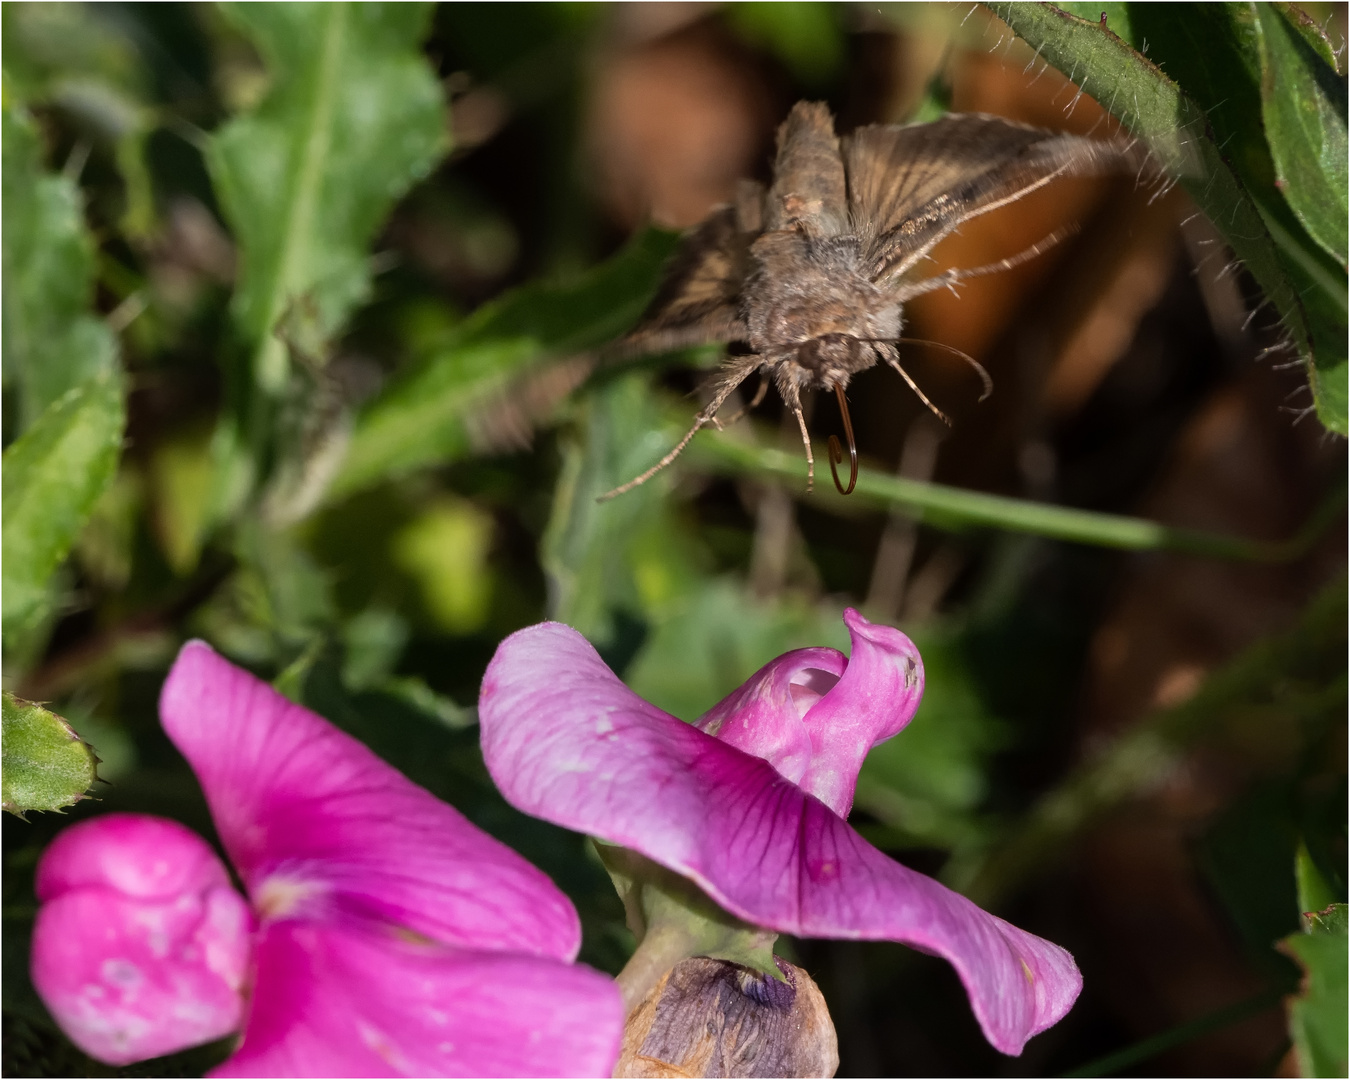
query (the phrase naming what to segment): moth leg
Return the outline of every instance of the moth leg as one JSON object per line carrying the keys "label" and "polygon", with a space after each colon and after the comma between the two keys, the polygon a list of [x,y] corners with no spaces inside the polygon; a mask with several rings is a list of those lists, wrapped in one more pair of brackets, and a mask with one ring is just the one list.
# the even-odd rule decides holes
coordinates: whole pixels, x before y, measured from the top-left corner
{"label": "moth leg", "polygon": [[760,366],[760,357],[748,356],[726,368],[718,380],[713,398],[697,416],[694,424],[674,448],[655,465],[640,475],[597,498],[597,502],[605,502],[625,493],[644,483],[675,460],[701,428],[712,422],[718,410],[735,388]]}
{"label": "moth leg", "polygon": [[813,491],[814,473],[814,461],[810,438],[796,385],[787,381],[784,385],[780,386],[780,392],[797,419],[808,463],[808,479],[806,491],[809,495]]}
{"label": "moth leg", "polygon": [[937,418],[950,428],[953,423],[924,393],[900,364],[895,349],[887,344],[879,347],[888,364],[897,371],[913,391]]}
{"label": "moth leg", "polygon": [[916,297],[942,288],[946,288],[967,279],[1013,269],[1041,255],[1078,231],[1077,226],[1067,226],[1057,230],[1015,255],[984,265],[968,269],[953,269],[900,287],[895,294],[895,299],[900,302],[906,302]]}
{"label": "moth leg", "polygon": [[729,418],[724,420],[713,419],[712,423],[720,430],[725,426],[729,426],[735,423],[761,404],[766,396],[769,384],[768,379],[761,375],[761,379],[756,392],[749,404],[740,409]]}

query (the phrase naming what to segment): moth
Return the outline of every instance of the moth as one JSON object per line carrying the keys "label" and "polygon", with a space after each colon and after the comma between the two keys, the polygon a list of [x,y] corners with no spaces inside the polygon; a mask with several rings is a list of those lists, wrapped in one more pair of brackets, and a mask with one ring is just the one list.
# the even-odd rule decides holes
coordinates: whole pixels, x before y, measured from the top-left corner
{"label": "moth", "polygon": [[[601,497],[607,500],[633,489],[673,462],[702,427],[721,424],[716,415],[733,391],[756,370],[762,374],[759,388],[748,409],[760,404],[771,381],[798,421],[808,465],[808,492],[814,480],[814,460],[800,396],[807,389],[836,393],[852,460],[847,490],[835,470],[843,455],[837,439],[830,437],[830,462],[836,485],[846,495],[856,483],[857,457],[844,393],[852,376],[881,362],[893,367],[932,412],[947,420],[900,364],[904,304],[920,295],[983,274],[1007,269],[1036,256],[1061,238],[1055,234],[1019,254],[985,266],[923,275],[923,267],[935,245],[970,219],[1017,200],[1060,177],[1114,172],[1138,160],[1130,144],[1050,132],[979,114],[952,114],[926,124],[865,126],[840,140],[826,105],[800,101],[779,129],[772,186],[741,180],[734,203],[717,209],[682,240],[655,296],[636,328],[618,344],[623,354],[647,353],[716,342],[738,345],[743,351],[729,355],[711,384],[711,398],[681,441],[652,468]],[[967,357],[984,379],[986,396],[992,386],[983,368]]]}

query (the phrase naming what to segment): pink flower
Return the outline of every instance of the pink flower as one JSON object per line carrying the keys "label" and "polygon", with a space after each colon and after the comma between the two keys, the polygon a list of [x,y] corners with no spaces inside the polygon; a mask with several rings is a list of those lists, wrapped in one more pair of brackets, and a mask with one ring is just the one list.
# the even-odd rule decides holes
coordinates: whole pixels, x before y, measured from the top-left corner
{"label": "pink flower", "polygon": [[227,870],[204,840],[175,822],[141,815],[110,814],[67,828],[45,852],[36,877],[40,901],[31,960],[33,981],[50,1010],[75,1043],[96,1058],[120,1066],[244,1030],[239,1048],[214,1076],[607,1075],[618,1053],[624,1016],[613,981],[572,963],[580,941],[579,921],[567,898],[539,871],[325,721],[194,641],[183,649],[164,687],[160,705],[164,727],[202,782],[218,833],[249,895],[246,902],[232,887]]}
{"label": "pink flower", "polygon": [[956,968],[987,1039],[1003,1053],[1019,1054],[1027,1040],[1065,1016],[1081,989],[1080,973],[1067,951],[990,915],[962,896],[886,857],[846,825],[859,769],[868,749],[901,731],[916,712],[923,688],[922,662],[912,642],[896,629],[872,624],[850,608],[843,617],[852,637],[851,659],[827,647],[796,650],[770,663],[691,726],[641,700],[623,685],[580,634],[562,624],[544,623],[521,631],[502,642],[485,675],[480,702],[482,742],[487,767],[506,798],[523,811],[628,848],[693,881],[723,909],[753,925],[798,936],[899,941],[947,959]]}

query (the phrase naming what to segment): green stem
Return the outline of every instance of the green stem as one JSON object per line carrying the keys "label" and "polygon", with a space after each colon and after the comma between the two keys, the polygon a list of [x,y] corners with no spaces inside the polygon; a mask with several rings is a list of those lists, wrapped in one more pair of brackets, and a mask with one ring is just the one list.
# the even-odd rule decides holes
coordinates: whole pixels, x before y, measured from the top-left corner
{"label": "green stem", "polygon": [[645,935],[616,979],[624,1001],[625,1015],[629,1015],[645,998],[665,974],[682,961],[695,954],[696,949],[692,937],[673,925],[653,928]]}
{"label": "green stem", "polygon": [[[1328,499],[1293,537],[1279,542],[1260,541],[1172,526],[1137,518],[1062,507],[912,480],[869,470],[860,471],[855,492],[847,498],[856,502],[903,506],[915,512],[916,518],[940,528],[991,527],[1055,539],[1127,550],[1168,550],[1201,556],[1263,562],[1291,561],[1307,551],[1345,504],[1344,488]],[[712,433],[691,446],[692,455],[708,468],[734,474],[751,473],[785,479],[802,485],[805,465],[798,456],[758,446],[722,433]],[[817,499],[842,510],[841,495],[818,489]]]}
{"label": "green stem", "polygon": [[332,136],[337,83],[341,77],[345,35],[350,13],[347,3],[335,3],[329,7],[319,50],[319,66],[312,90],[310,119],[297,164],[291,174],[285,235],[272,275],[264,317],[257,331],[261,336],[256,345],[254,376],[257,386],[270,395],[277,395],[285,386],[287,367],[286,351],[272,331],[288,304],[309,257],[310,242],[318,227],[315,218]]}

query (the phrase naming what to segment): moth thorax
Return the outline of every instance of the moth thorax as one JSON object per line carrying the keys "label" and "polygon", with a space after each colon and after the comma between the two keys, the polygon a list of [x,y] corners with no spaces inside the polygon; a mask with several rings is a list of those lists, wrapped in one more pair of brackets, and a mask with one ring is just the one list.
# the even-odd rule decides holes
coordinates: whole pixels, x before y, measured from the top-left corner
{"label": "moth thorax", "polygon": [[870,343],[848,334],[838,333],[827,333],[803,342],[797,349],[797,362],[813,375],[812,384],[827,389],[832,388],[837,381],[846,381],[848,377],[875,364],[876,358]]}

